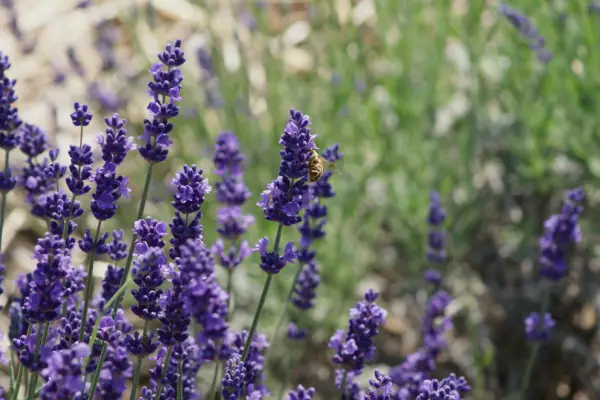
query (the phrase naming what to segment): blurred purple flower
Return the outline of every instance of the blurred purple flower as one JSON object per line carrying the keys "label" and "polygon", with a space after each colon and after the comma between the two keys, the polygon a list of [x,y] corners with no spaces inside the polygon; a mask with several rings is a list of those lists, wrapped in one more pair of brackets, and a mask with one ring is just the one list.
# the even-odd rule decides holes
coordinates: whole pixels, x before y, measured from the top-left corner
{"label": "blurred purple flower", "polygon": [[544,314],[542,319],[539,312],[531,312],[525,320],[525,330],[526,336],[529,341],[547,341],[550,335],[550,332],[555,325],[555,321],[554,321],[549,313]]}
{"label": "blurred purple flower", "polygon": [[580,204],[584,199],[584,193],[582,189],[579,188],[567,191],[561,210],[560,214],[553,215],[544,222],[544,234],[539,238],[540,252],[541,275],[553,281],[557,281],[561,279],[566,275],[567,271],[566,257],[568,248],[571,244],[578,243],[581,239],[581,230],[578,221],[583,208]]}
{"label": "blurred purple flower", "polygon": [[539,33],[532,21],[526,16],[515,9],[506,4],[500,4],[498,10],[519,32],[527,41],[531,50],[535,52],[539,60],[545,63],[549,62],[552,57],[552,53],[544,49],[545,45],[545,38],[541,35]]}

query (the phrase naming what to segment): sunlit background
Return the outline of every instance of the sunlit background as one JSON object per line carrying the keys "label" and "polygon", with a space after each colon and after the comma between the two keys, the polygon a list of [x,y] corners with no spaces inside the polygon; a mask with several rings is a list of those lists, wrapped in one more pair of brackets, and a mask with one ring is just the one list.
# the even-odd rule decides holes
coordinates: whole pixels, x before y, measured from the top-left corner
{"label": "sunlit background", "polygon": [[[0,8],[0,50],[11,58],[22,120],[41,126],[63,152],[79,135],[69,118],[74,100],[90,104],[95,117],[84,133],[84,141],[91,144],[103,129],[101,118],[116,111],[128,121],[130,135],[139,135],[146,115],[148,68],[166,42],[181,38],[185,54],[182,113],[174,122],[173,147],[167,162],[156,167],[146,214],[165,221],[172,218],[170,179],[184,163],[195,163],[214,181],[212,155],[215,137],[223,130],[235,131],[248,158],[246,181],[254,196],[244,209],[257,217],[247,239],[274,235],[275,224],[267,222],[256,203],[262,190],[278,174],[279,140],[292,106],[310,115],[320,149],[338,142],[345,155],[331,181],[337,196],[330,201],[326,238],[316,247],[322,278],[315,310],[300,317],[311,332],[307,341],[295,346],[273,343],[267,366],[268,384],[276,394],[282,382],[316,387],[321,399],[336,398],[328,337],[347,323],[348,310],[368,287],[379,290],[390,316],[378,340],[377,360],[362,376],[365,384],[375,367],[386,371],[419,346],[422,313],[427,294],[421,275],[428,264],[425,256],[427,228],[425,221],[430,190],[438,190],[447,211],[448,261],[444,268],[446,285],[455,298],[449,310],[455,320],[447,351],[440,355],[439,377],[455,371],[471,381],[473,399],[502,399],[517,390],[529,348],[522,332],[525,315],[540,308],[537,240],[547,216],[558,211],[563,191],[582,184],[587,193],[586,207],[582,219],[584,241],[570,261],[570,278],[553,288],[551,311],[558,324],[551,341],[541,349],[533,375],[533,399],[597,399],[600,394],[598,336],[599,291],[596,210],[600,197],[596,183],[600,175],[600,85],[600,8],[587,1],[521,0],[511,5],[530,18],[545,41],[540,49],[531,49],[528,41],[499,11],[500,2],[479,0],[349,0],[269,1],[117,0],[113,1],[25,0],[3,1],[7,8]],[[2,252],[6,253],[7,275],[3,305],[16,293],[13,278],[33,269],[31,257],[35,238],[44,232],[44,224],[27,213],[21,192],[11,192]],[[254,255],[236,272],[235,327],[249,326],[265,277]],[[258,330],[271,336],[295,271],[289,268],[277,276]],[[141,157],[132,154],[125,166],[134,195],[141,193],[144,175]],[[137,207],[137,201],[124,201],[106,228],[131,227]],[[209,195],[203,208],[204,239],[208,245],[215,241],[215,198]],[[283,240],[297,240],[297,229],[286,229]],[[0,321],[0,329],[5,331],[9,320],[5,309]],[[99,261],[95,272],[100,280],[107,264]],[[289,378],[283,371],[289,357],[294,361]]]}

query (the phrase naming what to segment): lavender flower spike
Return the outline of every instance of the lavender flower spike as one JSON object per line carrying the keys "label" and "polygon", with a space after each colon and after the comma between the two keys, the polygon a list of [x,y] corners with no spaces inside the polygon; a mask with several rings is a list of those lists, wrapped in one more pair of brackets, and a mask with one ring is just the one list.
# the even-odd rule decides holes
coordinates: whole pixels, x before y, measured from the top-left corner
{"label": "lavender flower spike", "polygon": [[179,68],[186,60],[181,49],[181,40],[176,40],[174,44],[167,44],[165,50],[157,56],[161,62],[153,64],[149,71],[153,77],[153,82],[148,83],[149,93],[153,100],[148,104],[147,109],[152,118],[144,120],[144,132],[139,138],[145,142],[139,147],[140,154],[150,163],[159,163],[165,161],[172,141],[168,137],[173,128],[173,124],[169,120],[179,115],[179,108],[175,103],[181,101],[180,93],[183,76]]}
{"label": "lavender flower spike", "polygon": [[579,205],[584,199],[584,193],[582,189],[579,188],[567,191],[560,214],[552,215],[544,224],[544,233],[539,240],[540,248],[540,253],[541,275],[552,281],[557,281],[563,278],[567,272],[566,256],[567,250],[570,244],[579,242],[581,239],[581,230],[578,223],[579,217],[584,208]]}
{"label": "lavender flower spike", "polygon": [[372,339],[379,333],[378,327],[384,323],[388,312],[374,303],[379,295],[376,291],[370,290],[365,293],[364,300],[357,303],[355,308],[351,309],[347,333],[342,330],[338,330],[331,338],[329,344],[329,348],[335,349],[336,353],[333,357],[333,362],[347,370],[359,373],[362,371],[365,361],[371,360],[375,353],[375,347]]}
{"label": "lavender flower spike", "polygon": [[315,394],[315,389],[311,387],[306,389],[301,385],[299,385],[295,391],[290,391],[286,400],[312,400]]}
{"label": "lavender flower spike", "polygon": [[310,199],[307,181],[308,167],[308,160],[316,146],[314,142],[314,136],[308,127],[311,122],[309,117],[296,110],[290,109],[290,118],[279,141],[284,147],[280,152],[282,158],[279,171],[279,175],[274,181],[267,185],[267,189],[261,194],[261,200],[257,203],[263,210],[267,220],[278,222],[285,226],[293,225],[300,222],[299,212],[308,205]]}

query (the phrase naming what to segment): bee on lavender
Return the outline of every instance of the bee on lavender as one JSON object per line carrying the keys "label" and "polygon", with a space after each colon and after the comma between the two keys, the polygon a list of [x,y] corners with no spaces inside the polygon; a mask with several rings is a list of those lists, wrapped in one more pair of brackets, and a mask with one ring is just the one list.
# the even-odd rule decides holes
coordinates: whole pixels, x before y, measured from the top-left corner
{"label": "bee on lavender", "polygon": [[322,177],[326,169],[327,168],[333,171],[335,170],[335,163],[329,161],[319,154],[316,149],[312,149],[311,157],[308,160],[308,178],[309,182],[313,183],[319,181]]}

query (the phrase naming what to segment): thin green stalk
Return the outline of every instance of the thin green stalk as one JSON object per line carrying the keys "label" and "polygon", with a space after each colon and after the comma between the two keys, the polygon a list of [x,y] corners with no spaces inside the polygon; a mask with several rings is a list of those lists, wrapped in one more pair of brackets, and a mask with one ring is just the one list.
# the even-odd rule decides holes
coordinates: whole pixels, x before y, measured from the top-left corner
{"label": "thin green stalk", "polygon": [[9,393],[13,393],[12,392],[14,389],[14,357],[12,352],[11,351],[9,366],[9,377],[10,381],[9,388]]}
{"label": "thin green stalk", "polygon": [[[17,371],[16,383],[15,386],[14,391],[11,392],[11,395],[10,400],[17,400],[20,387],[24,368],[21,362],[20,364]],[[28,385],[25,386],[28,387]]]}
{"label": "thin green stalk", "polygon": [[[0,252],[2,248],[3,228],[5,219],[6,205],[7,192],[3,191],[1,196],[2,198],[1,202],[0,217]],[[5,157],[4,174],[6,178],[8,178],[9,158],[9,151],[5,151]]]}
{"label": "thin green stalk", "polygon": [[[36,346],[34,355],[36,362],[38,358],[41,346],[45,345],[49,331],[50,323],[46,322],[44,325],[44,330],[40,341],[39,332],[38,335],[38,339],[36,342]],[[36,390],[37,382],[39,376],[39,372],[33,372],[32,375],[30,384],[28,390],[28,395],[27,400],[32,400],[34,396]],[[41,329],[41,322],[39,326]]]}
{"label": "thin green stalk", "polygon": [[[139,381],[143,357],[139,356],[138,359],[134,373],[133,381],[130,396],[130,400],[135,400],[136,396],[137,388]],[[147,339],[148,321],[145,321],[144,325],[143,334],[143,339],[145,343]]]}
{"label": "thin green stalk", "polygon": [[293,295],[295,286],[299,276],[304,266],[305,265],[300,265],[297,269],[292,283],[288,292],[283,312],[281,314],[271,339],[271,343],[275,343],[274,342],[278,336],[279,332],[287,314],[288,310],[289,304]]}
{"label": "thin green stalk", "polygon": [[182,360],[179,360],[178,365],[178,373],[177,392],[177,400],[182,400],[183,396],[183,381],[182,374],[183,376],[182,369]]}
{"label": "thin green stalk", "polygon": [[81,321],[81,326],[79,336],[79,341],[82,342],[84,336],[87,319],[87,314],[92,293],[93,285],[93,269],[96,251],[96,245],[98,241],[101,229],[102,221],[98,221],[97,227],[94,239],[93,244],[92,250],[89,257],[88,270],[87,268],[86,288],[84,302]]}
{"label": "thin green stalk", "polygon": [[98,365],[94,374],[92,381],[88,398],[90,399],[94,399],[94,395],[98,381],[101,370],[101,366],[103,363],[106,356],[107,350],[107,346],[103,345],[100,357],[98,363]]}
{"label": "thin green stalk", "polygon": [[[257,327],[261,312],[264,306],[273,276],[273,274],[269,273],[268,274],[259,302],[257,309],[255,313],[251,327],[248,333],[248,337],[245,344],[242,356],[242,362],[245,362],[249,352],[252,339]],[[274,245],[274,252],[278,254],[282,231],[283,226],[280,222],[277,232]]]}
{"label": "thin green stalk", "polygon": [[348,371],[344,370],[343,376],[340,387],[341,395],[341,400],[345,400],[345,395],[347,376],[347,372]]}
{"label": "thin green stalk", "polygon": [[[143,215],[147,198],[148,196],[152,173],[153,164],[149,162],[148,166],[144,188],[142,194],[140,205],[137,216],[137,220],[141,219]],[[131,241],[128,254],[125,265],[125,269],[121,283],[121,286],[123,286],[128,278],[133,258],[133,254],[135,249],[135,242],[138,237],[134,234]],[[112,315],[114,319],[124,296],[120,296],[114,304]]]}
{"label": "thin green stalk", "polygon": [[[108,301],[100,311],[99,309],[99,315],[102,315],[105,310],[113,303],[114,303],[119,296],[125,291],[131,281],[130,279],[126,281],[125,285],[121,286],[117,291]],[[92,347],[96,339],[100,321],[101,318],[97,318],[93,329],[92,333],[88,342],[88,346],[90,350],[90,354],[92,351]],[[89,362],[89,356],[85,358],[84,365],[84,370],[86,370]],[[99,364],[100,368],[101,366],[100,362]],[[106,344],[103,345],[106,346]]]}
{"label": "thin green stalk", "polygon": [[130,400],[135,400],[136,397],[137,387],[139,381],[141,368],[142,360],[143,359],[140,355],[140,357],[137,357],[137,362],[136,367],[133,378],[132,388],[130,394]]}
{"label": "thin green stalk", "polygon": [[158,385],[157,392],[156,390],[155,400],[159,400],[163,390],[164,386],[162,382],[164,379],[168,371],[169,366],[171,361],[171,357],[173,349],[173,346],[169,346],[167,350],[167,352],[164,363],[163,368]]}
{"label": "thin green stalk", "polygon": [[[542,342],[538,341],[532,345],[533,346],[528,360],[523,374],[523,378],[519,397],[522,399],[526,399],[526,394],[531,376],[532,371],[541,343]],[[547,287],[544,294],[543,302],[542,306],[542,310],[540,314],[540,320],[539,324],[542,324],[544,315],[546,314],[549,308],[550,299],[551,291],[549,287]]]}

